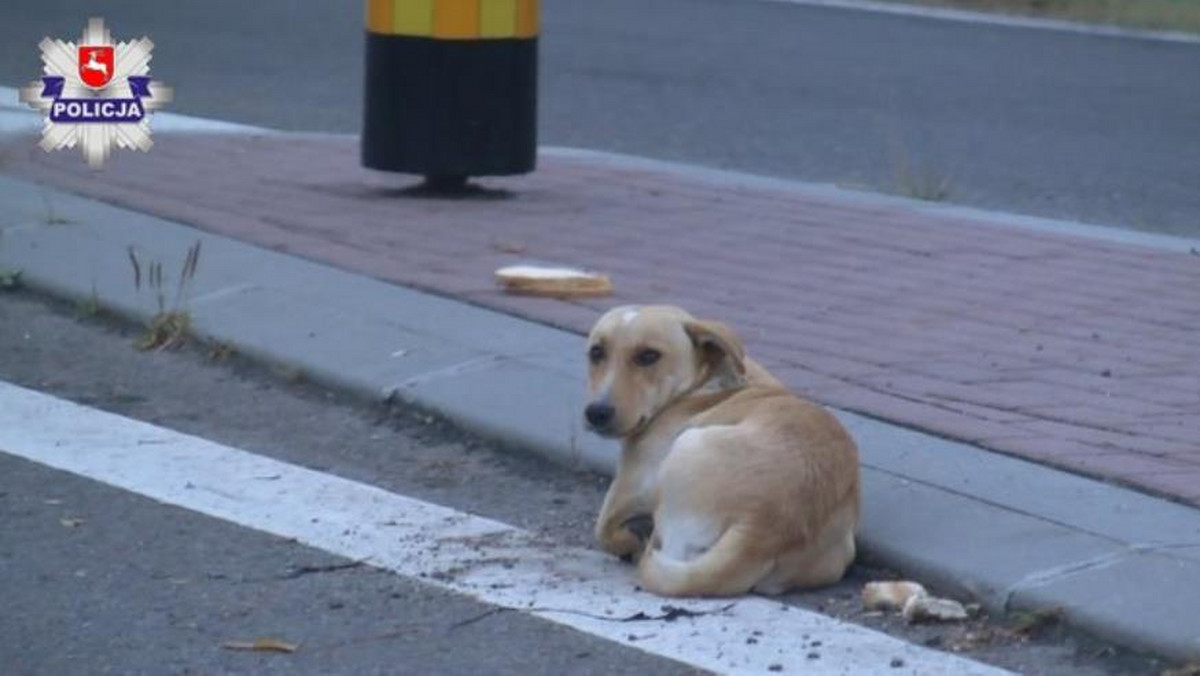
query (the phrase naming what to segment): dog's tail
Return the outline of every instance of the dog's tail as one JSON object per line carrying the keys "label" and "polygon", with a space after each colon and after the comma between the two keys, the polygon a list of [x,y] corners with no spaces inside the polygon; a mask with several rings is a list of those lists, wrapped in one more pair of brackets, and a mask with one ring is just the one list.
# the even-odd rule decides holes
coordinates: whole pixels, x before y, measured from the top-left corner
{"label": "dog's tail", "polygon": [[728,528],[707,551],[691,561],[684,561],[665,555],[663,550],[647,547],[639,563],[639,577],[643,586],[649,591],[666,596],[730,596],[746,593],[775,567],[773,559],[756,552],[757,538],[744,526],[735,525]]}

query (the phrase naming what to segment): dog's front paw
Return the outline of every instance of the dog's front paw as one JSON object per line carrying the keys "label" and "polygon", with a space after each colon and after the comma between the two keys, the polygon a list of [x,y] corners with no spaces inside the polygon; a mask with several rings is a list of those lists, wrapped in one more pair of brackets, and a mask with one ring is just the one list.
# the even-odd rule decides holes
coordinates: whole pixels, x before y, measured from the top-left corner
{"label": "dog's front paw", "polygon": [[653,517],[648,514],[636,516],[626,520],[621,526],[630,531],[638,540],[640,546],[645,544],[653,532],[654,528],[654,524]]}
{"label": "dog's front paw", "polygon": [[654,525],[653,518],[649,515],[642,515],[626,520],[623,525],[625,530],[637,538],[638,545],[635,552],[621,556],[622,561],[628,563],[637,563],[654,534]]}
{"label": "dog's front paw", "polygon": [[624,560],[632,560],[639,553],[642,548],[641,542],[637,536],[627,529],[619,529],[600,542],[602,547],[607,552]]}
{"label": "dog's front paw", "polygon": [[623,527],[615,527],[600,534],[599,541],[603,550],[624,560],[633,561],[643,548],[642,540],[630,529]]}

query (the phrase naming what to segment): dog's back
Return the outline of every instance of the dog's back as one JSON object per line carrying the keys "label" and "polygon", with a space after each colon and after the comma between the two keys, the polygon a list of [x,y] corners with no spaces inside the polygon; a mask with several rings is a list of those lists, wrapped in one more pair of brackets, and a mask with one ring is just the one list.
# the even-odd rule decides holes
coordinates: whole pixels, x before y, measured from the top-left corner
{"label": "dog's back", "polygon": [[669,595],[727,595],[754,590],[776,594],[790,588],[829,584],[840,578],[854,556],[853,532],[857,524],[859,505],[858,462],[854,443],[836,419],[823,408],[797,398],[780,388],[751,386],[744,389],[694,418],[690,427],[678,437],[660,469],[654,516],[655,537],[641,560],[640,571],[647,589]]}

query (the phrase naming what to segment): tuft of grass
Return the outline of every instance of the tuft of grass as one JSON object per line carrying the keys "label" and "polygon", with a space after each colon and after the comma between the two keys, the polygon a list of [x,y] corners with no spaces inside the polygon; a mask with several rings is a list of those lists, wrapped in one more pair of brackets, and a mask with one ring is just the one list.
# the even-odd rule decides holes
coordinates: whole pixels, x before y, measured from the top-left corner
{"label": "tuft of grass", "polygon": [[1160,676],[1200,676],[1200,661],[1192,661],[1172,668],[1168,668],[1162,671]]}
{"label": "tuft of grass", "polygon": [[932,170],[926,169],[915,174],[906,172],[900,175],[897,180],[898,193],[904,196],[925,201],[938,202],[945,200],[950,194],[951,178]]}
{"label": "tuft of grass", "polygon": [[[4,266],[0,266],[0,291],[12,291],[21,288],[22,284],[21,277],[22,271],[19,269],[8,268]],[[3,242],[4,229],[0,229],[0,243]]]}
{"label": "tuft of grass", "polygon": [[135,340],[135,345],[139,350],[148,351],[153,350],[157,351],[174,348],[184,344],[190,335],[191,325],[190,314],[172,311],[159,314],[151,318],[142,334]]}
{"label": "tuft of grass", "polygon": [[62,216],[56,211],[52,202],[46,194],[40,192],[39,195],[45,207],[45,211],[43,221],[44,225],[60,225],[72,223],[72,220]]}
{"label": "tuft of grass", "polygon": [[168,290],[162,263],[156,260],[142,261],[131,244],[127,249],[132,270],[135,290],[140,293],[145,286],[154,295],[157,311],[147,324],[146,329],[134,344],[141,350],[162,350],[181,346],[191,336],[191,318],[187,308],[190,298],[193,282],[197,273],[201,250],[201,241],[197,240],[188,250],[175,283],[173,295]]}
{"label": "tuft of grass", "polygon": [[103,312],[103,307],[99,298],[97,290],[93,282],[90,294],[86,297],[77,301],[75,307],[77,315],[82,318],[95,318]]}
{"label": "tuft of grass", "polygon": [[907,197],[926,201],[937,202],[943,201],[948,198],[951,192],[951,177],[927,165],[923,165],[918,169],[913,169],[903,154],[897,154],[895,180],[895,193]]}
{"label": "tuft of grass", "polygon": [[23,270],[17,269],[0,268],[0,291],[14,291],[22,288],[23,284],[21,278]]}
{"label": "tuft of grass", "polygon": [[297,385],[304,384],[308,380],[306,372],[299,367],[287,365],[278,365],[272,370],[289,385]]}
{"label": "tuft of grass", "polygon": [[222,363],[227,361],[237,354],[235,346],[226,342],[216,341],[208,344],[207,357],[210,361]]}
{"label": "tuft of grass", "polygon": [[950,196],[952,179],[950,173],[940,170],[931,162],[927,153],[915,153],[911,150],[912,142],[905,140],[907,136],[894,129],[888,136],[893,180],[890,190],[883,186],[882,191],[914,199],[933,202],[942,202]]}

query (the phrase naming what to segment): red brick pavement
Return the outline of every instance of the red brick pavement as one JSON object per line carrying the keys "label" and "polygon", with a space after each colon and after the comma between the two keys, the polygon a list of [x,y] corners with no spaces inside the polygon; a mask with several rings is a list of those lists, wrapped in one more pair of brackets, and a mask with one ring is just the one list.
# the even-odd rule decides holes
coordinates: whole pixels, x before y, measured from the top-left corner
{"label": "red brick pavement", "polygon": [[[5,171],[280,250],[582,332],[602,309],[619,303],[671,302],[736,326],[756,355],[791,385],[820,401],[1073,470],[1124,482],[1200,505],[1200,257],[1005,227],[963,224],[954,218],[846,198],[716,183],[677,173],[576,159],[544,158],[537,174],[493,183],[516,191],[511,198],[451,202],[396,197],[392,178],[359,169],[356,140],[336,137],[164,137],[149,155],[119,155],[107,171],[94,176],[74,155],[11,157]],[[583,266],[611,273],[618,292],[612,299],[578,302],[510,297],[496,291],[491,273],[501,265],[530,259]]]}

